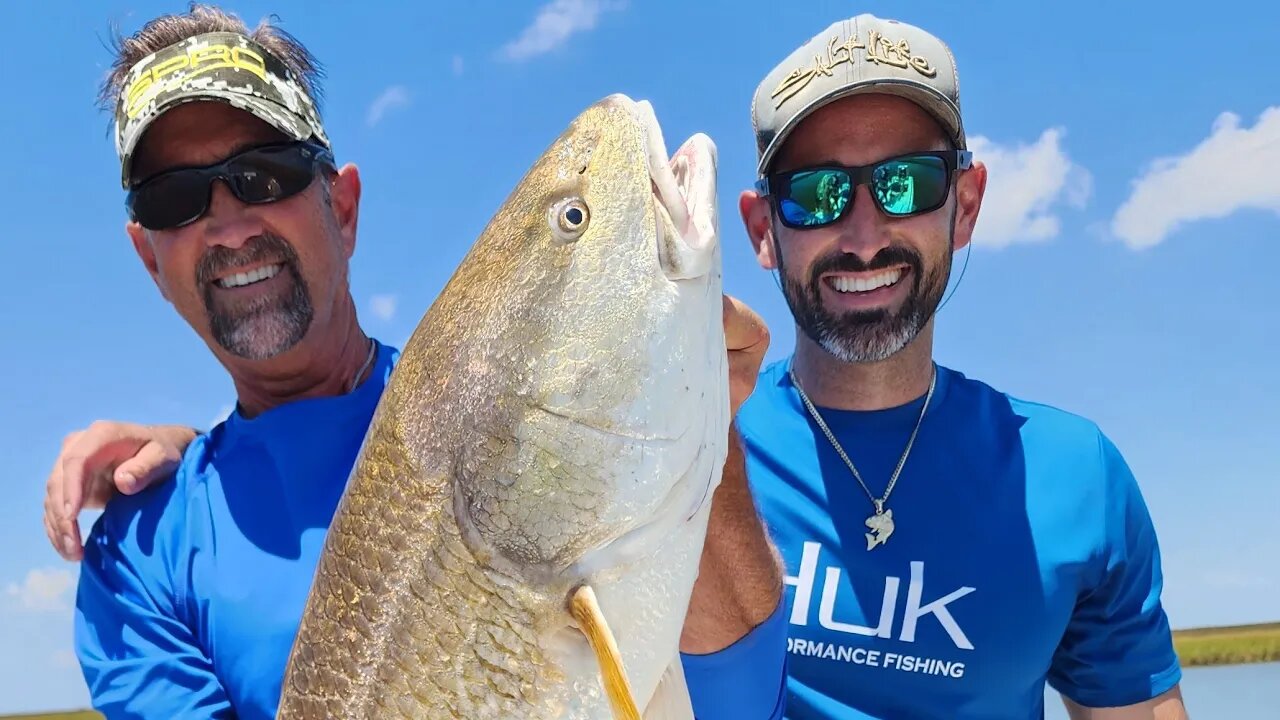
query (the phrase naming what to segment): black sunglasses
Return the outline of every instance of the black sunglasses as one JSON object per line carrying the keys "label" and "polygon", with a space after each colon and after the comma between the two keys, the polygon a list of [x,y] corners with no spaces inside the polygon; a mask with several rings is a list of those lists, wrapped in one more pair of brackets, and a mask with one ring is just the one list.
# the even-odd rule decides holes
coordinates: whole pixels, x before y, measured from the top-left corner
{"label": "black sunglasses", "polygon": [[944,205],[949,192],[954,171],[971,168],[972,151],[952,150],[914,153],[893,157],[865,166],[827,165],[803,168],[768,175],[754,185],[759,192],[770,197],[784,225],[796,229],[818,228],[837,222],[851,205],[858,185],[866,184],[877,207],[889,217],[902,218],[930,212]]}
{"label": "black sunglasses", "polygon": [[150,177],[131,188],[127,195],[126,204],[130,217],[146,228],[156,230],[180,227],[199,219],[208,209],[213,180],[222,179],[240,201],[250,204],[271,203],[290,197],[304,190],[311,184],[319,167],[334,168],[334,158],[328,149],[310,142],[293,142],[255,147],[208,166],[171,169]]}

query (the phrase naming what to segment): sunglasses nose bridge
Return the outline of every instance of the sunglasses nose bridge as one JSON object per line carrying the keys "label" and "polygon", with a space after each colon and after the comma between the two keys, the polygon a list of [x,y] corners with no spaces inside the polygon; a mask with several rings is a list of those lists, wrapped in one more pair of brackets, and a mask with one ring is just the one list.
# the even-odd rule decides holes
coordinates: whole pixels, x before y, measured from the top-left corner
{"label": "sunglasses nose bridge", "polygon": [[207,188],[206,210],[202,218],[204,226],[203,234],[205,243],[210,246],[219,245],[234,249],[240,247],[248,237],[252,237],[260,232],[256,227],[256,221],[248,205],[241,201],[236,195],[229,178],[219,176],[209,177]]}
{"label": "sunglasses nose bridge", "polygon": [[834,226],[837,233],[837,245],[841,252],[856,255],[868,261],[889,244],[888,220],[877,206],[866,183],[858,183],[853,187],[851,200],[843,215]]}
{"label": "sunglasses nose bridge", "polygon": [[237,209],[243,204],[237,196],[232,179],[223,174],[210,176],[205,190],[206,194],[207,213],[211,216],[231,210]]}

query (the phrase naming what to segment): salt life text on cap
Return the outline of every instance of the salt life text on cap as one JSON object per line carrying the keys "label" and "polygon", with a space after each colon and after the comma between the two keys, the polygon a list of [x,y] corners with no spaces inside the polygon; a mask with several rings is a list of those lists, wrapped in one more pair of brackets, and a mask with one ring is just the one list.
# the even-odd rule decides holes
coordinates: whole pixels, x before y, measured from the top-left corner
{"label": "salt life text on cap", "polygon": [[960,108],[957,68],[950,48],[938,38],[916,26],[863,14],[836,22],[797,49],[771,71],[759,85],[752,100],[752,117],[759,157],[758,175],[763,177],[788,134],[809,114],[832,101],[858,93],[894,94],[912,100],[936,118],[958,149],[967,149]]}

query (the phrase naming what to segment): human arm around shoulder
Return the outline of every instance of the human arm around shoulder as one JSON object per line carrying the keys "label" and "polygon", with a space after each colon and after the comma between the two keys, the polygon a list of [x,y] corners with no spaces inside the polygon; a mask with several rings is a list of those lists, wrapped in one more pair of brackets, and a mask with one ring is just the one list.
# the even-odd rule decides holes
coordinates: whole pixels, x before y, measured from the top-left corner
{"label": "human arm around shoulder", "polygon": [[1137,482],[1118,449],[1105,435],[1098,434],[1099,460],[1105,486],[1105,514],[1104,541],[1094,585],[1081,593],[1049,672],[1049,683],[1063,695],[1064,703],[1072,720],[1180,720],[1187,717],[1180,693],[1181,668],[1173,644],[1170,626],[1161,602],[1163,583],[1160,553],[1155,528]]}
{"label": "human arm around shoulder", "polygon": [[68,561],[81,560],[83,552],[77,519],[81,510],[103,508],[116,493],[130,495],[169,477],[178,464],[185,449],[198,433],[195,429],[176,425],[143,425],[129,422],[98,420],[82,430],[74,431],[66,436],[47,480],[44,504],[44,524],[48,538],[57,552]]}
{"label": "human arm around shoulder", "polygon": [[184,609],[180,562],[169,562],[171,541],[164,538],[165,522],[154,503],[142,503],[134,498],[121,497],[103,514],[90,534],[80,568],[74,622],[75,650],[95,709],[104,714],[108,720],[130,720],[146,718],[178,718],[234,720],[235,714],[209,659],[191,629],[194,623]]}

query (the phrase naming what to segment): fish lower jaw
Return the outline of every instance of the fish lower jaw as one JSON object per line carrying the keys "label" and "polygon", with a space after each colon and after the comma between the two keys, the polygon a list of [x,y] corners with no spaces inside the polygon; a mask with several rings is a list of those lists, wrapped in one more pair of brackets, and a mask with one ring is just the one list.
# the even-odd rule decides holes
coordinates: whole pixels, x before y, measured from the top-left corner
{"label": "fish lower jaw", "polygon": [[693,524],[705,529],[710,504],[708,500],[719,483],[721,475],[720,466],[714,466],[699,459],[671,487],[657,508],[650,512],[647,519],[608,542],[584,554],[565,574],[577,584],[588,583],[591,578],[617,575],[626,572],[628,568],[666,543],[681,529]]}
{"label": "fish lower jaw", "polygon": [[550,405],[535,405],[535,409],[561,420],[571,423],[576,426],[597,433],[611,436],[638,443],[667,444],[677,441],[683,436],[683,432],[674,434],[664,434],[641,431],[633,428],[613,427],[606,427],[598,423],[589,422],[578,416],[571,410]]}

